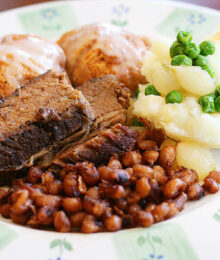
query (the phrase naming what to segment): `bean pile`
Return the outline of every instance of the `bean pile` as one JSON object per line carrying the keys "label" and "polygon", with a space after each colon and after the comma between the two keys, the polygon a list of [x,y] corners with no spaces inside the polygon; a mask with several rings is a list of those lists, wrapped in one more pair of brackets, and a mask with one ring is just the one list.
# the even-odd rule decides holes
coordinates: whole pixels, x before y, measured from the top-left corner
{"label": "bean pile", "polygon": [[11,218],[13,222],[24,225],[28,225],[35,228],[49,228],[53,227],[60,232],[67,232],[80,230],[85,233],[119,230],[123,228],[130,228],[139,226],[148,227],[153,224],[170,218],[182,211],[188,200],[197,200],[209,193],[217,193],[220,180],[220,172],[212,171],[204,180],[204,184],[200,186],[196,171],[180,167],[174,167],[176,153],[175,147],[168,145],[160,149],[159,148],[164,138],[162,131],[148,129],[138,135],[136,150],[126,152],[123,156],[110,158],[108,164],[96,167],[91,162],[81,162],[74,164],[68,164],[62,169],[57,172],[49,171],[44,172],[36,166],[29,169],[27,181],[17,180],[9,190],[0,189],[0,214],[6,218]]}

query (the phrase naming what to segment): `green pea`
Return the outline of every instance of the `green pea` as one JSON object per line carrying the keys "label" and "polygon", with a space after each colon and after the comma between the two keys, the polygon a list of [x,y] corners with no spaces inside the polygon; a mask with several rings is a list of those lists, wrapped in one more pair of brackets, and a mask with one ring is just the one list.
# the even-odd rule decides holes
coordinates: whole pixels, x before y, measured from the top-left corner
{"label": "green pea", "polygon": [[201,55],[205,56],[212,55],[215,53],[215,46],[213,42],[209,41],[204,41],[200,44],[201,54]]}
{"label": "green pea", "polygon": [[192,40],[192,35],[190,33],[182,31],[180,31],[177,35],[177,40],[184,45],[185,45],[189,44]]}
{"label": "green pea", "polygon": [[218,96],[215,101],[215,107],[216,111],[220,113],[220,96]]}
{"label": "green pea", "polygon": [[184,55],[178,55],[174,57],[171,62],[172,65],[175,66],[183,65],[188,66],[192,66],[192,59],[191,59],[188,57]]}
{"label": "green pea", "polygon": [[140,92],[139,88],[138,87],[135,93],[135,96],[137,99]]}
{"label": "green pea", "polygon": [[200,55],[193,61],[193,65],[203,67],[207,65],[208,63],[208,61],[207,57]]}
{"label": "green pea", "polygon": [[174,103],[181,103],[183,99],[183,98],[182,94],[178,91],[174,91],[176,90],[169,92],[166,97],[165,99],[167,104],[169,103],[173,104]]}
{"label": "green pea", "polygon": [[201,107],[203,112],[207,113],[211,113],[215,111],[215,109],[214,96],[212,94],[208,94],[210,95],[202,96],[200,97],[198,101],[198,103],[199,103]]}
{"label": "green pea", "polygon": [[215,93],[211,93],[205,96],[211,97],[215,100],[217,96]]}
{"label": "green pea", "polygon": [[146,97],[148,95],[154,95],[161,96],[161,95],[156,89],[154,86],[154,85],[151,84],[149,85],[145,88],[145,93]]}
{"label": "green pea", "polygon": [[179,42],[178,41],[174,41],[170,48],[170,57],[172,58],[178,55],[180,55],[184,54],[184,45],[183,45]]}
{"label": "green pea", "polygon": [[213,78],[214,76],[214,69],[211,67],[207,65],[205,66],[203,66],[202,69],[208,72],[211,77]]}
{"label": "green pea", "polygon": [[220,96],[220,85],[218,85],[217,87],[216,85],[215,94],[216,96]]}
{"label": "green pea", "polygon": [[132,122],[132,126],[135,126],[144,127],[144,124],[137,119],[139,118],[135,118]]}
{"label": "green pea", "polygon": [[199,56],[200,52],[200,48],[198,44],[192,42],[188,44],[187,44],[184,49],[184,53],[189,57],[193,59],[197,58]]}

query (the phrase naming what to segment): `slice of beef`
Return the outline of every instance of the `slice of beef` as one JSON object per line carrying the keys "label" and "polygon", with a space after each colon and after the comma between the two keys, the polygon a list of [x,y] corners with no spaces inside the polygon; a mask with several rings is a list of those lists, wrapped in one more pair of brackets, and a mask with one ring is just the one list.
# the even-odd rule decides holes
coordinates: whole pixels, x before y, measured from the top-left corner
{"label": "slice of beef", "polygon": [[[81,91],[85,97],[88,101],[94,114],[94,121],[92,126],[88,135],[84,135],[82,138],[75,142],[69,144],[68,147],[75,146],[84,142],[90,138],[98,135],[102,130],[110,127],[117,123],[125,124],[126,118],[126,109],[128,105],[128,99],[130,95],[130,90],[124,87],[124,85],[118,81],[116,77],[112,75],[106,75],[99,78],[94,79],[78,87],[77,90]],[[57,153],[57,149],[53,149],[38,161],[38,165],[44,168],[50,166],[51,161]]]}
{"label": "slice of beef", "polygon": [[59,167],[64,167],[68,163],[74,163],[78,161],[86,161],[93,162],[97,165],[107,162],[111,156],[116,155],[120,155],[125,152],[133,149],[135,145],[137,136],[136,132],[130,129],[126,126],[122,126],[121,124],[117,124],[107,130],[102,131],[98,136],[94,137],[82,144],[76,145],[77,146],[72,146],[62,151],[56,156],[52,162],[52,165],[55,165]]}
{"label": "slice of beef", "polygon": [[3,101],[0,107],[0,185],[6,183],[16,175],[18,170],[25,172],[25,167],[29,167],[36,163],[43,167],[49,166],[51,161],[58,152],[65,147],[70,149],[96,135],[103,129],[109,127],[118,122],[124,123],[126,118],[126,108],[129,95],[123,87],[114,76],[107,75],[99,79],[93,80],[79,87],[79,90],[73,89],[69,83],[65,74],[58,74],[53,72],[49,72],[33,79],[27,83],[19,90]]}
{"label": "slice of beef", "polygon": [[94,119],[94,116],[89,104],[80,91],[74,90],[70,84],[68,84],[65,78],[65,74],[60,74],[49,72],[32,80],[4,101],[0,107],[0,183],[3,183],[7,172],[18,170],[24,167],[31,166],[36,159],[55,147],[71,142],[88,133]]}
{"label": "slice of beef", "polygon": [[128,99],[130,95],[130,90],[124,87],[124,85],[118,81],[114,75],[106,75],[99,78],[94,79],[78,87],[77,90],[80,90],[91,105],[93,112],[94,110],[95,122],[93,128],[100,131],[115,124],[121,122],[123,125],[126,121],[126,109],[128,105]]}

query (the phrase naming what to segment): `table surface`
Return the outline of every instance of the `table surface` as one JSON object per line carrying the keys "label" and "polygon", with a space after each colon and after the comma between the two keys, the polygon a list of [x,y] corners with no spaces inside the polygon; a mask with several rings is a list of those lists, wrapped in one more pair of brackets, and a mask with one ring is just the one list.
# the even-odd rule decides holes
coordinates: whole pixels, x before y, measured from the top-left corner
{"label": "table surface", "polygon": [[[43,0],[0,0],[0,11],[2,11],[18,7],[28,5],[43,2],[47,2]],[[192,3],[194,4],[201,5],[213,8],[220,10],[220,0],[178,0],[176,1],[183,2]],[[51,0],[46,0],[49,1],[53,1]]]}

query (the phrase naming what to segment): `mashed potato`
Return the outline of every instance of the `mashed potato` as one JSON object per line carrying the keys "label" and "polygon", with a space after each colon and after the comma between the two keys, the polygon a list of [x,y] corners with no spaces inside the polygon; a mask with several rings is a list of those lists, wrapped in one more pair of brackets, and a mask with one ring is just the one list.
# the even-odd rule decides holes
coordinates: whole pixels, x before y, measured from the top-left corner
{"label": "mashed potato", "polygon": [[163,128],[168,136],[176,140],[181,141],[191,141],[200,143],[205,145],[211,148],[220,148],[220,114],[215,113],[211,114],[207,114],[203,113],[195,97],[184,97],[183,102],[179,104],[166,104],[164,97],[156,96],[152,95],[146,96],[142,93],[140,93],[138,99],[134,104],[134,113],[136,116],[146,118],[152,122],[156,128]]}
{"label": "mashed potato", "polygon": [[[187,141],[196,142],[211,148],[220,148],[220,113],[210,113],[212,114],[203,113],[199,104],[198,103],[198,98],[203,95],[209,94],[215,90],[216,82],[220,82],[220,41],[216,42],[216,53],[209,58],[209,61],[215,69],[216,74],[216,78],[212,79],[207,72],[196,66],[171,66],[170,63],[169,53],[166,55],[169,50],[167,42],[163,43],[153,43],[152,51],[147,53],[142,70],[143,73],[150,83],[154,84],[155,88],[161,93],[161,96],[156,96],[152,95],[146,96],[144,94],[144,90],[146,86],[140,86],[140,93],[137,100],[133,103],[134,113],[137,117],[142,117],[151,121],[156,128],[163,128],[168,136],[178,141]],[[165,104],[165,96],[172,90],[179,90],[184,96],[182,103],[170,104]],[[158,52],[156,46],[160,47]]]}

